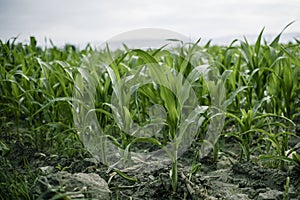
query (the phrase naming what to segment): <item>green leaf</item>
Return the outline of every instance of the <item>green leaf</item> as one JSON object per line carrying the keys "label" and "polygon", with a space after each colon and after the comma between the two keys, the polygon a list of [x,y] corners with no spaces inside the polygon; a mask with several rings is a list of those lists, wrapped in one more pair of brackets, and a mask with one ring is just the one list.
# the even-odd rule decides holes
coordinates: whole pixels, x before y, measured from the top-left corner
{"label": "green leaf", "polygon": [[4,156],[8,154],[10,150],[9,146],[4,142],[4,141],[0,140],[0,151],[2,156]]}
{"label": "green leaf", "polygon": [[157,60],[155,58],[145,51],[140,49],[135,49],[131,51],[134,52],[140,57],[144,60],[145,64],[158,64]]}
{"label": "green leaf", "polygon": [[257,55],[259,52],[259,51],[261,44],[261,39],[265,28],[263,28],[260,33],[255,44],[255,51]]}
{"label": "green leaf", "polygon": [[246,89],[250,87],[247,86],[242,86],[236,89],[236,90],[232,92],[230,96],[224,103],[225,107],[227,107],[234,101],[236,96],[241,92]]}
{"label": "green leaf", "polygon": [[122,177],[129,181],[133,182],[137,182],[139,180],[137,178],[133,177],[131,177],[125,173],[119,170],[115,169],[114,170],[115,172]]}
{"label": "green leaf", "polygon": [[283,29],[275,38],[271,43],[270,46],[273,47],[277,46],[279,42],[281,36],[284,31],[291,25],[296,21],[293,21],[291,22],[283,28]]}

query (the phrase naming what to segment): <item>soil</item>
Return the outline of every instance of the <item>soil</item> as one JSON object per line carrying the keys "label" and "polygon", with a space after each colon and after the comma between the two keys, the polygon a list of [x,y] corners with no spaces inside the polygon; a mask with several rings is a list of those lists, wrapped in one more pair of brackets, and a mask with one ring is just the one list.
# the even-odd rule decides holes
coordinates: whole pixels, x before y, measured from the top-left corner
{"label": "soil", "polygon": [[[43,177],[50,177],[58,172],[64,171],[73,174],[78,173],[95,174],[103,179],[107,184],[110,191],[110,199],[205,199],[244,200],[251,199],[260,200],[283,199],[295,200],[300,199],[300,167],[295,165],[288,166],[283,169],[273,168],[263,163],[254,154],[251,158],[252,162],[242,162],[238,160],[238,155],[240,150],[235,141],[230,140],[225,142],[218,156],[217,162],[213,160],[213,155],[209,155],[196,161],[200,164],[200,170],[190,176],[191,170],[191,164],[196,153],[200,147],[200,142],[193,142],[187,151],[178,159],[178,184],[177,191],[173,193],[170,177],[171,164],[167,167],[150,172],[138,173],[126,173],[131,179],[122,177],[119,173],[98,162],[92,155],[87,152],[72,156],[56,155],[44,153],[32,148],[30,143],[22,143],[14,138],[4,138],[11,149],[10,153],[6,157],[10,164],[8,173],[15,171],[29,179],[35,177],[35,181],[28,181],[30,195],[34,200],[40,198],[49,188],[60,187],[59,182],[46,183],[38,180]],[[300,146],[300,140],[296,138],[290,140],[290,147]],[[75,199],[90,199],[87,192]],[[49,193],[46,199],[50,199],[55,193]],[[300,133],[300,125],[295,132]],[[66,191],[62,188],[61,192],[73,192],[71,191]],[[286,188],[286,183],[289,178],[288,188]],[[6,166],[0,165],[3,170]]]}
{"label": "soil", "polygon": [[[241,200],[252,199],[262,200],[273,199],[282,199],[286,196],[285,187],[288,176],[290,180],[287,199],[300,199],[300,173],[299,168],[294,167],[284,170],[269,168],[263,165],[259,162],[238,162],[234,156],[229,156],[224,153],[221,153],[217,162],[212,161],[213,156],[210,155],[200,160],[201,166],[200,171],[189,178],[189,174],[191,171],[191,163],[198,144],[193,144],[185,154],[179,159],[178,170],[178,188],[176,193],[172,192],[172,187],[169,176],[171,167],[157,170],[150,173],[134,174],[128,173],[129,176],[137,179],[137,181],[128,180],[112,170],[108,170],[107,166],[100,164],[88,153],[83,157],[75,156],[73,157],[45,154],[29,147],[15,143],[12,148],[9,158],[16,170],[25,173],[28,168],[32,170],[40,177],[53,174],[59,171],[65,171],[71,173],[96,173],[107,182],[111,193],[111,199],[228,199],[232,200],[237,199]],[[45,191],[41,191],[40,182],[36,181],[30,190],[30,195],[37,198]],[[230,144],[228,146],[232,149],[237,148]],[[28,162],[24,166],[24,157]]]}

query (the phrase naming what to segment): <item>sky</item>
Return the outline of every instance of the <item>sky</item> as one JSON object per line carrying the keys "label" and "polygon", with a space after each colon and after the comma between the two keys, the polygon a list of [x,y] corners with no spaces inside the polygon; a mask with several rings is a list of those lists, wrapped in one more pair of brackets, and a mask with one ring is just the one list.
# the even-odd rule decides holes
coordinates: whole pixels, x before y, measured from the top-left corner
{"label": "sky", "polygon": [[218,0],[162,0],[158,1],[150,0],[39,0],[0,0],[0,39],[5,41],[13,37],[18,36],[18,41],[28,41],[30,36],[35,36],[40,44],[45,43],[45,39],[51,39],[55,44],[60,45],[68,43],[79,45],[84,45],[88,43],[96,44],[106,41],[119,34],[141,28],[148,28],[165,29],[179,33],[191,38],[198,38],[211,39],[214,41],[227,38],[233,39],[240,36],[247,35],[257,35],[265,26],[265,34],[278,34],[289,23],[296,20],[284,33],[300,33],[300,0],[226,0],[222,1]]}

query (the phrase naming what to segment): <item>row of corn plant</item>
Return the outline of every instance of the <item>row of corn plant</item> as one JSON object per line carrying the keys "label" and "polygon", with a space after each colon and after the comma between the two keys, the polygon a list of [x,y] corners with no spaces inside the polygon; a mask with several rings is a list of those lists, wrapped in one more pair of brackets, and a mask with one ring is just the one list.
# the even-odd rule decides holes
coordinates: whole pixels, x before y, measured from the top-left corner
{"label": "row of corn plant", "polygon": [[71,101],[74,78],[77,68],[74,64],[79,64],[81,59],[84,55],[78,52],[70,46],[66,45],[64,51],[55,47],[49,49],[47,48],[43,50],[37,46],[35,38],[31,37],[30,43],[25,45],[19,44],[15,44],[15,40],[6,42],[6,43],[1,42],[1,86],[1,108],[3,124],[15,128],[19,138],[25,138],[33,143],[36,148],[41,150],[45,147],[53,147],[54,150],[66,141],[62,140],[70,140],[69,145],[72,141],[76,135],[73,129],[73,124],[71,108]]}
{"label": "row of corn plant", "polygon": [[[261,143],[268,147],[266,151],[260,151],[261,154],[267,153],[267,156],[261,156],[261,158],[287,158],[292,151],[286,153],[289,148],[289,141],[291,137],[300,137],[295,134],[295,125],[291,120],[296,119],[299,115],[299,63],[296,57],[299,52],[299,41],[285,45],[278,43],[282,32],[272,41],[268,44],[266,41],[262,42],[263,30],[262,30],[255,44],[251,45],[247,42],[246,38],[237,45],[235,40],[229,47],[219,48],[218,54],[215,54],[217,65],[221,71],[228,69],[233,70],[226,84],[228,95],[240,89],[239,94],[235,96],[235,101],[230,104],[227,111],[228,123],[233,119],[236,132],[225,133],[225,137],[233,137],[241,144],[241,151],[240,160],[244,155],[249,162],[250,155],[261,147]],[[270,156],[270,149],[273,150]],[[279,166],[283,166],[281,161]],[[294,55],[289,52],[292,50]]]}
{"label": "row of corn plant", "polygon": [[[100,162],[106,162],[105,147],[103,141],[109,140],[130,158],[134,155],[132,151],[142,147],[146,151],[153,149],[162,149],[167,152],[172,163],[170,176],[174,192],[176,191],[178,179],[177,164],[180,143],[187,145],[191,143],[181,131],[197,122],[202,123],[201,129],[192,129],[195,141],[208,142],[214,147],[214,161],[218,158],[220,147],[219,139],[229,141],[232,137],[241,147],[239,160],[251,161],[251,155],[260,154],[260,159],[276,161],[276,166],[283,168],[285,162],[299,163],[299,156],[295,150],[291,148],[289,141],[298,137],[295,127],[299,122],[300,104],[300,41],[296,40],[288,44],[280,44],[281,32],[272,42],[263,41],[263,29],[254,44],[249,44],[246,38],[242,41],[234,40],[229,46],[213,46],[209,43],[201,47],[198,42],[184,44],[178,40],[178,47],[169,48],[165,45],[158,49],[129,49],[125,44],[123,50],[110,51],[109,46],[102,50],[93,49],[88,45],[84,50],[79,50],[70,44],[61,49],[52,44],[43,48],[39,47],[35,38],[31,37],[28,44],[16,43],[16,38],[0,44],[0,93],[1,129],[11,131],[0,137],[1,152],[9,152],[9,138],[14,138],[24,143],[29,142],[40,151],[56,152],[60,150],[69,155],[74,155],[80,145],[79,137],[84,144],[91,142],[86,148],[93,153],[100,153]],[[205,106],[217,105],[218,109],[226,109],[223,117],[226,116],[225,127],[230,132],[224,132],[213,141],[203,141],[206,132],[210,129],[209,122],[219,116],[203,107],[196,109],[186,108],[185,103],[194,103]],[[103,134],[85,129],[77,130],[76,123],[92,121],[90,116],[95,116]],[[88,91],[89,98],[93,98],[92,104],[86,104],[75,96],[85,95],[83,90]],[[143,126],[154,127],[153,133],[145,133]],[[204,69],[217,69],[215,73],[204,75]],[[191,91],[193,91],[197,102],[189,102]],[[86,139],[94,135],[101,136],[96,140]],[[165,120],[154,117],[158,112]],[[167,144],[172,141],[173,146],[166,148]],[[212,97],[219,94],[218,102]],[[146,73],[155,78],[151,80]],[[181,112],[183,108],[189,112]],[[131,84],[131,89],[125,86]],[[205,118],[198,118],[201,114]],[[211,75],[214,79],[208,80]],[[88,90],[92,86],[94,90]],[[73,118],[74,114],[79,118]],[[226,93],[221,92],[225,89]]]}

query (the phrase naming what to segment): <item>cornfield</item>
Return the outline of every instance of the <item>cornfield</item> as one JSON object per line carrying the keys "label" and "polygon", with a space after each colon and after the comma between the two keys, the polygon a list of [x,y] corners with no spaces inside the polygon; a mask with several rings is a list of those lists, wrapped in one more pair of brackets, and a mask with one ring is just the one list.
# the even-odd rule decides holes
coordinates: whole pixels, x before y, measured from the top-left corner
{"label": "cornfield", "polygon": [[[154,149],[166,151],[171,162],[170,179],[172,191],[176,193],[178,186],[178,162],[180,144],[188,145],[210,143],[213,161],[217,162],[221,154],[225,154],[241,162],[256,162],[267,168],[277,168],[281,170],[292,168],[300,168],[300,155],[294,141],[299,141],[300,107],[300,41],[296,39],[287,44],[280,44],[280,34],[271,42],[263,41],[263,30],[254,44],[249,44],[246,38],[242,41],[234,40],[229,46],[219,46],[208,44],[201,46],[198,42],[185,44],[178,42],[178,46],[167,49],[167,45],[157,49],[129,49],[125,44],[122,50],[111,51],[108,47],[100,51],[88,45],[83,49],[79,49],[72,45],[65,45],[63,49],[55,46],[47,47],[39,47],[35,38],[31,36],[29,44],[17,43],[16,39],[0,42],[0,119],[1,123],[0,150],[1,155],[0,186],[1,199],[34,199],[38,197],[31,193],[38,175],[30,164],[34,153],[39,152],[46,154],[80,158],[90,153],[97,157],[99,162],[105,163],[108,158],[100,144],[103,138],[112,143],[130,159],[131,153],[138,150],[148,152]],[[87,130],[76,125],[85,121],[90,122],[89,112],[95,115],[103,137],[97,137],[96,129]],[[210,125],[216,117],[224,121],[218,136],[211,140],[206,135],[214,124]],[[160,127],[159,131],[147,132],[137,128],[155,123],[154,129]],[[235,152],[223,148],[226,143],[237,144],[239,150]],[[158,84],[146,76],[138,79],[134,75],[146,73],[144,69],[153,76]],[[87,104],[81,98],[83,94],[93,98],[92,104]],[[26,156],[14,153],[18,146],[26,152]],[[16,163],[14,159],[18,156],[22,156],[20,167],[15,167]],[[191,165],[194,170],[201,161],[196,158]],[[213,104],[217,108],[219,115],[207,108]],[[133,179],[120,170],[115,170],[126,179]],[[203,150],[194,148],[195,158]],[[163,116],[166,120],[155,119],[155,114]],[[164,148],[170,141],[175,141],[170,148]],[[204,77],[202,69],[211,70]],[[126,80],[133,87],[124,87]],[[192,140],[185,138],[187,134],[192,135]],[[90,92],[90,85],[94,85],[94,92]],[[196,104],[202,107],[187,107]],[[198,126],[189,129],[194,123]],[[191,178],[196,172],[192,169]],[[148,66],[147,70],[139,66]],[[86,139],[93,136],[93,141]]]}

